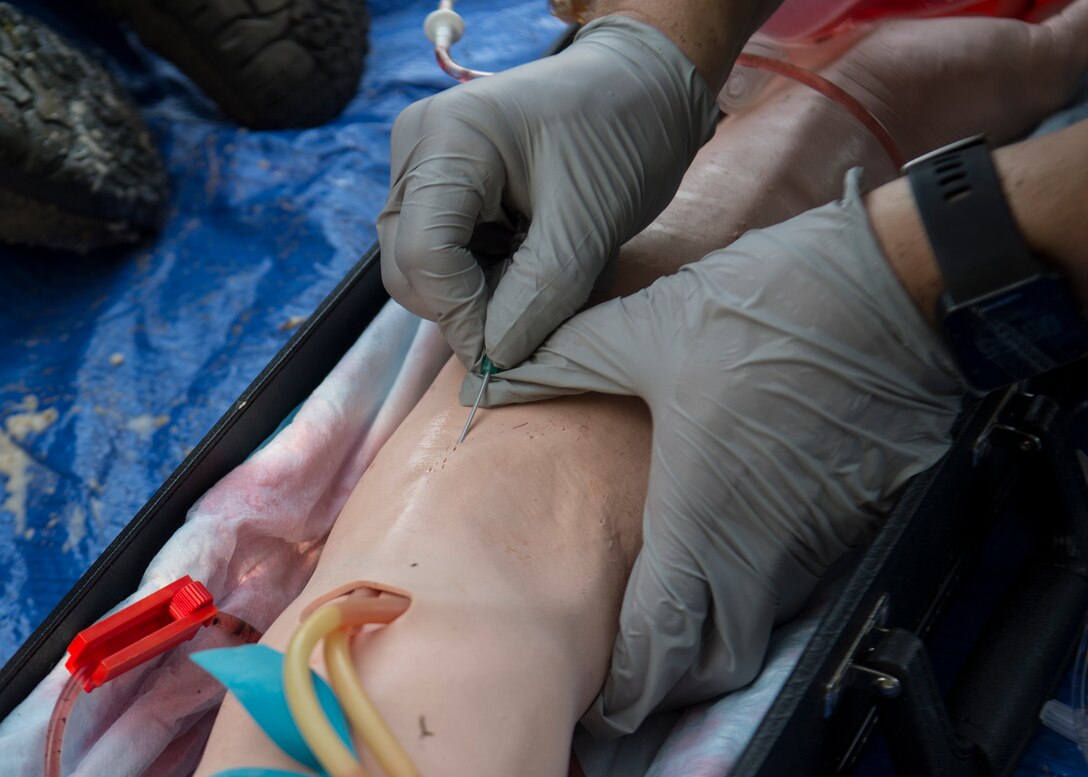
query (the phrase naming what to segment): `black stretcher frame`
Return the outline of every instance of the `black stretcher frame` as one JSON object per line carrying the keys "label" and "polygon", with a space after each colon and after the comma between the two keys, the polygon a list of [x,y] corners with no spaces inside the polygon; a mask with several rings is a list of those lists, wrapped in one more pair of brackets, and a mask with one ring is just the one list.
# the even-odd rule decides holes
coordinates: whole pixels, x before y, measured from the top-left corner
{"label": "black stretcher frame", "polygon": [[[909,483],[888,519],[863,553],[844,566],[835,583],[832,604],[730,777],[778,777],[782,775],[835,775],[851,773],[879,721],[896,774],[914,777],[1008,775],[1014,771],[1038,724],[1040,707],[1052,696],[1078,644],[1088,611],[1088,487],[1072,434],[1083,435],[1088,397],[1088,370],[1082,362],[1038,380],[968,400],[954,430],[954,446],[939,463]],[[923,638],[931,630],[965,578],[999,520],[1031,527],[1031,550],[1010,571],[1010,583],[948,688],[939,688]]]}

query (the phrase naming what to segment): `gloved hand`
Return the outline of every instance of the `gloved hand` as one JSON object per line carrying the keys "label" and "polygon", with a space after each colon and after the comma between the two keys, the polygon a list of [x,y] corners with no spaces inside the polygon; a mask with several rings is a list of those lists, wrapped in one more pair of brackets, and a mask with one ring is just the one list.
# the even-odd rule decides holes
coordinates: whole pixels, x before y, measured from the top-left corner
{"label": "gloved hand", "polygon": [[[563,53],[459,86],[409,106],[395,121],[391,146],[391,194],[378,222],[384,283],[394,298],[416,314],[436,321],[465,367],[477,367],[485,352],[496,365],[508,367],[522,362],[553,329],[584,305],[599,274],[623,242],[641,230],[668,204],[697,149],[710,137],[717,114],[714,96],[686,56],[659,30],[623,16],[607,16],[589,23]],[[488,303],[485,273],[467,246],[480,223],[509,222],[512,212],[532,221],[527,233]]]}
{"label": "gloved hand", "polygon": [[[629,733],[653,710],[699,702],[749,683],[760,668],[773,624],[796,613],[829,563],[873,531],[894,490],[912,475],[930,466],[945,450],[964,386],[937,335],[931,331],[883,259],[856,191],[856,176],[843,203],[834,203],[767,230],[749,232],[729,248],[711,254],[641,292],[585,311],[558,329],[524,365],[492,376],[484,404],[496,405],[587,391],[638,395],[648,403],[653,421],[651,470],[643,523],[643,545],[628,582],[608,682],[583,722],[597,735]],[[463,403],[475,400],[480,379],[470,374],[460,395]]]}

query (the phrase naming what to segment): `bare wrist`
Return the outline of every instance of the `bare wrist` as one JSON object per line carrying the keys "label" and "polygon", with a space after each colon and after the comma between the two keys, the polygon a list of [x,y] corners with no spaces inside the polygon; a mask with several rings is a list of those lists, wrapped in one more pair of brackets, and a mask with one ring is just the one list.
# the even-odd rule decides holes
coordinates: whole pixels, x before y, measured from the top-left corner
{"label": "bare wrist", "polygon": [[[1065,275],[1082,305],[1088,303],[1088,202],[1084,197],[1083,182],[1088,176],[1088,120],[1067,129],[1000,149],[994,154],[994,161],[1014,219],[1030,250]],[[906,179],[901,178],[870,193],[865,200],[872,227],[891,267],[924,316],[935,325],[936,302],[944,290],[944,281],[933,254]]]}
{"label": "bare wrist", "polygon": [[1029,248],[1037,255],[1067,277],[1082,305],[1088,304],[1088,203],[1083,184],[1088,178],[1088,120],[1057,132],[1000,149],[995,154],[995,160],[1013,216]]}
{"label": "bare wrist", "polygon": [[657,28],[674,42],[693,64],[715,94],[721,89],[738,55],[755,28],[752,11],[747,2],[726,2],[722,0],[690,0],[683,2],[660,0],[595,0],[588,5],[587,20],[610,14],[621,14]]}

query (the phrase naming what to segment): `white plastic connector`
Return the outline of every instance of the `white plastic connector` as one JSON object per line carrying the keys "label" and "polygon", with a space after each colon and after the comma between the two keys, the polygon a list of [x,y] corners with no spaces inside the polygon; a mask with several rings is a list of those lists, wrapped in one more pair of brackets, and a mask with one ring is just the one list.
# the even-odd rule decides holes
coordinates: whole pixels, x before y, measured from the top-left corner
{"label": "white plastic connector", "polygon": [[451,9],[442,7],[432,12],[426,18],[424,24],[424,32],[428,39],[438,48],[448,48],[458,41],[463,36],[465,29],[465,24],[461,16]]}
{"label": "white plastic connector", "polygon": [[[744,66],[735,66],[717,97],[717,103],[722,113],[735,114],[742,112],[752,104],[773,76],[771,73]],[[773,40],[756,33],[744,47],[744,52],[784,61],[788,60],[787,54]]]}
{"label": "white plastic connector", "polygon": [[1049,700],[1043,707],[1040,713],[1040,719],[1044,725],[1085,749],[1085,739],[1088,732],[1083,710],[1076,710],[1056,700]]}
{"label": "white plastic connector", "polygon": [[1044,725],[1073,742],[1078,741],[1073,711],[1070,707],[1056,700],[1050,700],[1043,707],[1040,713],[1040,719]]}

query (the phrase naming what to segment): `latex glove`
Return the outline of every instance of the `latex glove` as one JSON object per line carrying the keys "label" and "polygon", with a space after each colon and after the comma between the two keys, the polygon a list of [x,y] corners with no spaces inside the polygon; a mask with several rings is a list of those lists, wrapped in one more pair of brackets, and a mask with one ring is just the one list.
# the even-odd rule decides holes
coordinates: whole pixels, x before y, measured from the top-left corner
{"label": "latex glove", "polygon": [[[394,298],[414,313],[437,322],[463,364],[475,368],[485,352],[500,367],[521,363],[558,324],[583,306],[599,274],[623,242],[641,230],[668,204],[697,149],[710,137],[717,114],[713,95],[685,55],[659,30],[623,16],[607,16],[587,24],[564,52],[496,75],[463,84],[409,106],[394,123],[391,147],[391,194],[378,222],[384,283]],[[479,223],[508,222],[513,212],[531,220],[531,226],[489,301],[485,273],[468,246]]]}
{"label": "latex glove", "polygon": [[[945,450],[964,387],[937,335],[929,329],[882,257],[853,184],[846,199],[766,230],[749,232],[729,248],[711,254],[640,293],[586,310],[561,327],[526,364],[493,376],[484,404],[504,404],[590,390],[641,396],[649,405],[653,420],[651,471],[643,522],[643,545],[627,585],[609,679],[584,721],[594,735],[628,733],[655,709],[690,705],[747,684],[759,670],[773,625],[797,612],[828,564],[873,532],[894,490],[912,475],[930,466]],[[468,376],[461,395],[463,403],[475,400],[479,378]]]}

